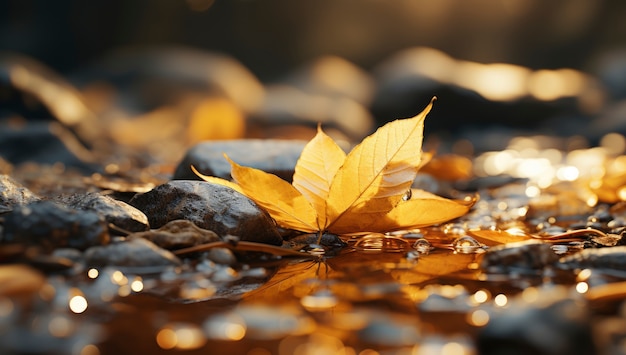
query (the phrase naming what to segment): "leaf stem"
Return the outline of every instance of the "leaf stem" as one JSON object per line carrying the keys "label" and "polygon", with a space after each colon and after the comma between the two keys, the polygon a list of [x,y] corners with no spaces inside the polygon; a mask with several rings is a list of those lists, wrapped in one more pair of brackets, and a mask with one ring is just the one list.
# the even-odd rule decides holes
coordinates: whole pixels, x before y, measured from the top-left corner
{"label": "leaf stem", "polygon": [[319,256],[288,249],[276,246],[260,243],[240,241],[235,244],[221,241],[215,242],[202,244],[191,247],[176,250],[172,253],[178,256],[199,252],[207,251],[214,248],[226,248],[237,251],[250,251],[263,252],[278,256],[288,256],[309,259],[318,259]]}

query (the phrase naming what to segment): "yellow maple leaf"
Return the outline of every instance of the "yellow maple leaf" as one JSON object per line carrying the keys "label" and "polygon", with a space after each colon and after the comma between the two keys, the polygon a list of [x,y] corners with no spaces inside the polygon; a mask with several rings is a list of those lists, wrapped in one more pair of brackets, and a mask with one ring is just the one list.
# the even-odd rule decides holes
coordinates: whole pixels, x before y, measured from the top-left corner
{"label": "yellow maple leaf", "polygon": [[[440,223],[463,215],[472,207],[473,201],[450,200],[419,190],[410,190],[419,169],[431,155],[422,153],[424,119],[432,107],[434,99],[420,114],[411,118],[398,120],[388,123],[366,138],[347,155],[319,126],[316,135],[305,147],[296,165],[292,184],[261,170],[242,166],[226,157],[231,164],[231,175],[236,183],[196,173],[205,180],[230,186],[252,199],[272,216],[280,226],[305,232],[327,231],[338,234],[345,234],[361,232],[385,232],[393,230],[413,228]],[[404,199],[408,191],[412,192],[409,200]]]}

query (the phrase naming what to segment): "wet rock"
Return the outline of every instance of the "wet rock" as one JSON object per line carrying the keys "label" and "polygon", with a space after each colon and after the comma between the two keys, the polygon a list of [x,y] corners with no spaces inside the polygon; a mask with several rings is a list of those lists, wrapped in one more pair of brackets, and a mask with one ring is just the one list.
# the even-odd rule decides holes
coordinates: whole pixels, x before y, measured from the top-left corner
{"label": "wet rock", "polygon": [[626,246],[621,245],[619,246],[604,248],[595,248],[585,249],[575,254],[563,257],[559,262],[559,267],[567,269],[583,269],[587,268],[606,269],[613,269],[621,271],[626,270]]}
{"label": "wet rock", "polygon": [[78,210],[93,211],[100,215],[108,222],[124,230],[132,232],[139,232],[149,230],[149,225],[147,216],[142,212],[134,207],[126,203],[98,193],[92,192],[93,193],[68,195],[61,198],[61,201],[68,206]]}
{"label": "wet rock", "polygon": [[39,197],[7,175],[0,175],[0,213],[11,211],[14,206],[22,205],[39,200]]}
{"label": "wet rock", "polygon": [[477,341],[479,354],[529,354],[546,355],[569,354],[575,355],[591,354],[595,353],[591,333],[590,321],[587,307],[579,300],[571,298],[566,288],[556,288],[537,289],[530,289],[537,294],[534,301],[528,302],[526,297],[520,296],[510,301],[507,308],[490,314],[490,319],[486,326],[480,330]]}
{"label": "wet rock", "polygon": [[182,219],[188,220],[201,228],[213,231],[221,236],[230,235],[238,236],[244,241],[250,241],[276,245],[282,245],[282,240],[271,217],[251,200],[243,195],[225,186],[198,181],[175,180],[157,187],[149,192],[137,195],[128,202],[148,215],[150,226],[158,228],[173,220]]}
{"label": "wet rock", "polygon": [[491,248],[485,253],[481,262],[481,269],[490,272],[502,272],[514,270],[533,273],[540,272],[546,266],[553,264],[558,261],[558,257],[552,249],[550,244],[541,242],[534,240],[526,240],[528,241],[514,242],[496,246]]}
{"label": "wet rock", "polygon": [[174,220],[169,222],[162,227],[158,229],[142,232],[132,234],[128,236],[129,239],[140,238],[146,239],[152,242],[162,248],[170,250],[180,249],[202,244],[219,241],[221,240],[218,235],[212,231],[200,228],[190,221],[186,220]]}
{"label": "wet rock", "polygon": [[104,246],[98,246],[90,248],[85,251],[85,257],[87,265],[94,267],[108,266],[131,267],[147,267],[170,266],[180,265],[181,261],[172,253],[164,249],[160,248],[150,241],[141,238],[137,238],[126,241],[114,243]]}
{"label": "wet rock", "polygon": [[200,180],[191,170],[189,166],[193,165],[200,173],[211,176],[215,176],[227,179],[231,179],[230,173],[231,167],[223,154],[227,154],[232,160],[241,165],[256,168],[276,175],[287,181],[292,181],[294,169],[306,142],[289,140],[259,140],[250,139],[246,140],[240,140],[209,142],[200,143],[189,149],[182,161],[177,167],[173,177],[174,180]]}
{"label": "wet rock", "polygon": [[19,206],[5,216],[3,243],[22,243],[40,246],[46,250],[50,250],[61,247],[67,247],[83,250],[92,246],[106,244],[109,240],[106,223],[103,218],[94,212],[73,210],[50,201],[37,201],[26,205]]}

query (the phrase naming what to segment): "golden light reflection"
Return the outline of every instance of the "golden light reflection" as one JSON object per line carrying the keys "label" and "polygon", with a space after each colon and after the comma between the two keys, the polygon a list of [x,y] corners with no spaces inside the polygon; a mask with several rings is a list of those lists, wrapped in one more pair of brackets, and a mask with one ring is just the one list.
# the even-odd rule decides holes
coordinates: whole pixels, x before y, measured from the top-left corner
{"label": "golden light reflection", "polygon": [[89,278],[94,279],[98,277],[99,273],[98,269],[92,268],[88,270],[87,274]]}
{"label": "golden light reflection", "polygon": [[499,101],[509,101],[517,99],[527,95],[526,82],[530,73],[529,69],[519,66],[508,64],[497,63],[493,64],[483,64],[465,61],[457,61],[456,70],[454,74],[454,83],[462,87],[475,91],[488,100]]}
{"label": "golden light reflection", "polygon": [[215,339],[231,341],[239,341],[245,337],[247,330],[246,324],[243,318],[233,312],[232,314],[222,315],[216,315],[206,320],[203,327],[206,336],[211,339]]}
{"label": "golden light reflection", "polygon": [[577,180],[580,174],[578,168],[577,168],[573,166],[563,166],[559,168],[558,167],[556,174],[557,178],[562,181],[573,181]]}
{"label": "golden light reflection", "polygon": [[483,303],[487,301],[489,299],[490,295],[488,291],[486,290],[479,290],[473,294],[473,300],[477,303]]}
{"label": "golden light reflection", "polygon": [[318,292],[318,293],[302,297],[300,301],[303,307],[310,311],[314,310],[318,311],[331,309],[337,305],[339,301],[335,295],[329,292]]}
{"label": "golden light reflection", "polygon": [[589,76],[582,72],[567,68],[551,70],[543,69],[534,71],[523,66],[501,63],[494,63],[486,64],[475,62],[455,59],[440,51],[430,48],[418,47],[406,50],[397,55],[394,61],[394,66],[404,68],[405,72],[416,74],[447,84],[456,85],[463,88],[475,91],[486,99],[496,101],[510,101],[529,96],[542,101],[551,101],[566,97],[576,97],[580,99],[585,95],[589,96],[588,89],[597,85]]}
{"label": "golden light reflection", "polygon": [[206,339],[201,329],[193,324],[178,323],[167,325],[157,332],[156,339],[157,344],[163,349],[167,350],[175,348],[181,350],[191,350],[200,348],[206,343]]}
{"label": "golden light reflection", "polygon": [[443,346],[440,353],[442,355],[468,355],[472,352],[463,345],[463,344],[456,342],[452,341],[445,344]]}
{"label": "golden light reflection", "polygon": [[480,309],[472,311],[468,314],[467,318],[467,322],[471,325],[479,327],[485,326],[489,322],[490,318],[490,317],[487,311]]}
{"label": "golden light reflection", "polygon": [[128,283],[128,279],[127,278],[121,271],[117,270],[112,273],[110,278],[113,283],[122,286],[120,285],[125,285]]}
{"label": "golden light reflection", "polygon": [[589,285],[585,282],[578,282],[575,287],[576,291],[581,294],[587,293],[589,289]]}
{"label": "golden light reflection", "polygon": [[580,72],[570,69],[561,69],[557,70],[539,70],[532,73],[528,79],[528,90],[531,96],[543,101],[552,101],[563,97],[572,96],[576,96],[583,92],[587,81],[586,77]]}
{"label": "golden light reflection", "polygon": [[[564,145],[571,146],[571,142],[543,136],[525,137],[518,137],[511,139],[505,150],[485,152],[475,158],[474,170],[475,176],[489,176],[506,175],[517,178],[523,178],[528,180],[525,195],[534,199],[541,197],[543,191],[559,184],[563,186],[570,186],[560,183],[573,183],[576,199],[591,207],[596,206],[599,202],[614,203],[621,201],[626,201],[626,155],[614,155],[626,148],[626,139],[620,134],[606,134],[604,146],[575,149],[566,153],[551,147]],[[613,150],[608,147],[613,141],[616,146]],[[574,146],[581,146],[578,142]],[[520,216],[524,215],[520,209]]]}
{"label": "golden light reflection", "polygon": [[157,333],[156,337],[156,341],[159,347],[166,350],[172,349],[176,346],[177,342],[176,334],[173,329],[167,328],[163,328]]}
{"label": "golden light reflection", "polygon": [[494,302],[496,306],[503,307],[507,305],[508,301],[508,299],[506,295],[502,294],[499,294],[494,297]]}
{"label": "golden light reflection", "polygon": [[130,287],[133,292],[140,292],[143,290],[144,286],[142,279],[140,277],[136,277],[132,282],[130,286]]}
{"label": "golden light reflection", "polygon": [[76,295],[72,297],[71,297],[68,304],[70,309],[73,313],[82,313],[87,309],[88,305],[88,303],[85,297],[81,295]]}

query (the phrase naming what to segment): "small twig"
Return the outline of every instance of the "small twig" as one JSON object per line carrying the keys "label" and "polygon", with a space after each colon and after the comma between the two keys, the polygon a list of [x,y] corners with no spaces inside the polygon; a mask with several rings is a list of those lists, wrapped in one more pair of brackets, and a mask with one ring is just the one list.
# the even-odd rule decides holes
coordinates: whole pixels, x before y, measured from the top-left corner
{"label": "small twig", "polygon": [[582,239],[579,237],[590,235],[594,235],[602,237],[607,237],[606,233],[596,229],[589,228],[587,229],[581,229],[570,231],[555,235],[549,236],[543,236],[531,234],[533,238],[542,240],[551,241],[561,242],[568,241],[576,241]]}
{"label": "small twig", "polygon": [[263,252],[278,256],[288,256],[312,259],[319,259],[319,256],[275,246],[266,244],[242,241],[238,241],[236,244],[220,241],[218,241],[194,246],[173,251],[175,255],[179,256],[192,253],[207,251],[214,248],[226,248],[237,251],[250,251]]}

